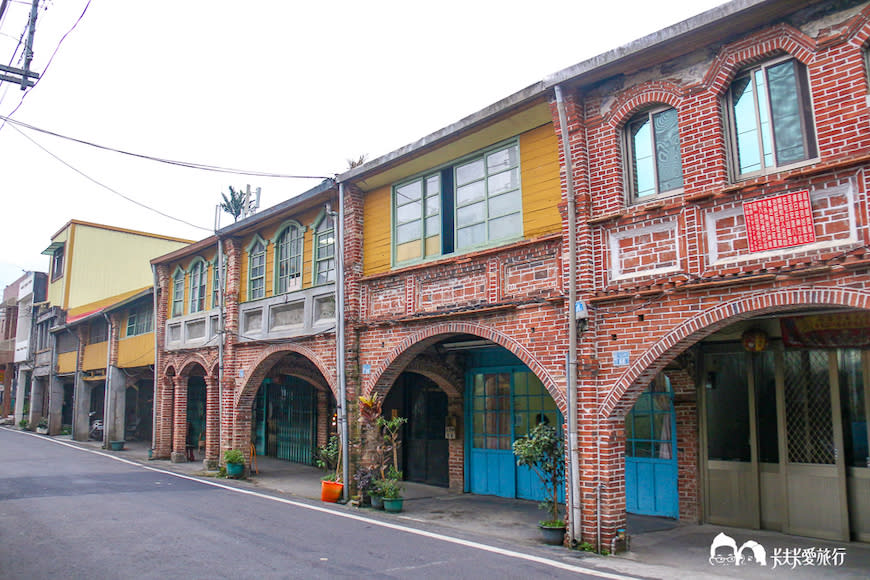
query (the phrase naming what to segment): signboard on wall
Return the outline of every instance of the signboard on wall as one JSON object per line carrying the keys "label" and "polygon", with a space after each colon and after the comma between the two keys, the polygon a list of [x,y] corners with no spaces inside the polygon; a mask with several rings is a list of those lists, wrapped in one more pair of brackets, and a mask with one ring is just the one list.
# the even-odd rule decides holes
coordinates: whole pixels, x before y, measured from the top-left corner
{"label": "signboard on wall", "polygon": [[814,315],[791,318],[781,318],[780,321],[783,343],[787,347],[818,348],[870,348],[870,312],[865,311]]}
{"label": "signboard on wall", "polygon": [[743,203],[744,218],[750,252],[758,252],[815,242],[815,235],[810,197],[808,189]]}

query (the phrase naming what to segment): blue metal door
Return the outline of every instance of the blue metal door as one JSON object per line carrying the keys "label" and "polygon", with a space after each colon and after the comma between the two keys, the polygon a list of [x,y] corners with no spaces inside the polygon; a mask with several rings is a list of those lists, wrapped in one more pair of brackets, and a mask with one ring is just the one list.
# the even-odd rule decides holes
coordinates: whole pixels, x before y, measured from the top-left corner
{"label": "blue metal door", "polygon": [[630,413],[626,416],[626,463],[625,467],[626,511],[637,514],[663,516],[677,518],[679,513],[677,483],[676,429],[673,394],[669,380],[663,374],[639,397]]}
{"label": "blue metal door", "polygon": [[534,426],[541,422],[562,426],[562,418],[552,398],[538,378],[525,367],[474,369],[469,374],[469,427],[470,437],[468,443],[467,488],[471,493],[543,501],[548,498],[545,489],[536,475],[527,467],[518,467],[512,451],[512,444],[517,438],[525,436]]}

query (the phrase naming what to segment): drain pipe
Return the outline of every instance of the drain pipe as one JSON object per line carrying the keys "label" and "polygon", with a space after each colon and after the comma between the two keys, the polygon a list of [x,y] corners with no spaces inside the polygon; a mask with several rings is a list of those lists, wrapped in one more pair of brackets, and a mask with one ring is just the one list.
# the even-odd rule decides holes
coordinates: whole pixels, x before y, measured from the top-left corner
{"label": "drain pipe", "polygon": [[[222,238],[218,235],[216,230],[217,242],[217,265],[215,274],[218,280],[219,312],[217,333],[218,337],[218,425],[217,433],[218,449],[218,463],[220,463],[220,452],[222,444],[222,431],[223,395],[225,344],[226,335],[225,330],[225,282],[224,278],[223,249]],[[256,452],[255,449],[252,454]]]}
{"label": "drain pipe", "polygon": [[336,254],[336,359],[339,396],[338,409],[338,421],[341,434],[342,458],[343,499],[346,503],[349,498],[349,439],[345,363],[345,322],[344,287],[344,217],[345,213],[344,202],[344,184],[340,182],[338,190],[339,199],[336,228],[338,241]]}
{"label": "drain pipe", "polygon": [[569,531],[569,539],[572,543],[577,541],[581,512],[579,504],[580,499],[578,437],[577,430],[577,326],[575,307],[577,299],[576,266],[577,262],[576,237],[576,203],[574,190],[572,153],[568,131],[567,115],[560,85],[554,86],[566,171],[567,205],[568,212],[569,290],[568,325],[569,329],[568,378],[566,387],[568,410],[568,442],[569,446],[568,467],[568,484],[571,515]]}
{"label": "drain pipe", "polygon": [[157,400],[159,373],[159,358],[160,352],[158,348],[158,332],[165,332],[165,329],[158,329],[156,325],[158,308],[158,279],[156,267],[153,263],[151,266],[153,282],[152,311],[152,326],[154,338],[154,368],[152,382],[152,432],[151,451],[149,454],[149,460],[152,456],[153,450],[156,449],[156,436],[157,430],[155,427],[157,423]]}

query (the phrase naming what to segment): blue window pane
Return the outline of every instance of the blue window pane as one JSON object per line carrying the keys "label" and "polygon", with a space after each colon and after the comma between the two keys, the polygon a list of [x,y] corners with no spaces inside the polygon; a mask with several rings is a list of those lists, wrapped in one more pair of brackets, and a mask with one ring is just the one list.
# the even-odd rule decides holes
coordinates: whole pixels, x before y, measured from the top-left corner
{"label": "blue window pane", "polygon": [[632,151],[633,157],[634,189],[636,197],[641,197],[655,193],[655,172],[652,148],[652,140],[649,119],[645,117],[644,121],[630,125]]}
{"label": "blue window pane", "polygon": [[755,171],[761,170],[760,130],[756,110],[754,87],[748,76],[735,81],[732,86],[733,112],[737,143],[738,163],[740,174]]}
{"label": "blue window pane", "polygon": [[788,61],[769,68],[768,73],[770,100],[772,107],[773,126],[776,145],[776,155],[778,164],[785,164],[795,162],[806,158],[801,118],[801,108],[798,96],[798,88],[794,61]]}

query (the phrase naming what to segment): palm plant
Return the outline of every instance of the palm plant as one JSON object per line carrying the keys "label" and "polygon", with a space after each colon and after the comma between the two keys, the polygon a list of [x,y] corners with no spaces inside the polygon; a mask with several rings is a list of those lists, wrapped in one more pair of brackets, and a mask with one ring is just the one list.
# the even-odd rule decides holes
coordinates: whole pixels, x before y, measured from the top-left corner
{"label": "palm plant", "polygon": [[226,193],[221,193],[223,200],[220,205],[221,209],[225,212],[233,216],[235,223],[243,213],[245,208],[245,193],[240,190],[235,190],[233,186],[229,186],[229,198]]}

